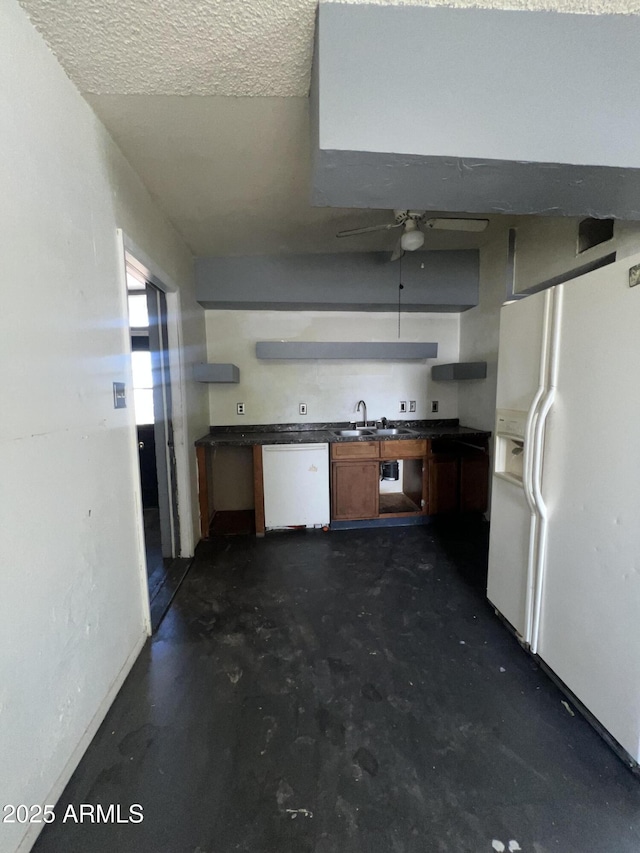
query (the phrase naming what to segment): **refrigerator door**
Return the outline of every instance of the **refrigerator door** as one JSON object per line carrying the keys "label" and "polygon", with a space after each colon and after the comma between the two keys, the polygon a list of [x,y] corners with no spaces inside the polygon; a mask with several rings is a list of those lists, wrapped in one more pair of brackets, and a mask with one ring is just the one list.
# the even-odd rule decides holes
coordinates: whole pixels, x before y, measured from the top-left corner
{"label": "refrigerator door", "polygon": [[526,412],[530,409],[540,385],[540,370],[545,328],[545,315],[549,292],[542,292],[505,305],[501,308],[499,339],[496,408]]}
{"label": "refrigerator door", "polygon": [[266,445],[262,447],[263,461],[265,528],[275,528],[291,526],[327,526],[330,520],[328,443],[310,444]]}
{"label": "refrigerator door", "polygon": [[541,488],[549,517],[540,606],[541,612],[538,651],[541,658],[636,761],[640,760],[640,388],[637,372],[640,362],[640,287],[630,287],[630,268],[640,263],[639,254],[558,287],[561,303],[556,398],[547,420]]}
{"label": "refrigerator door", "polygon": [[[505,476],[495,467],[502,454],[494,451],[494,474],[492,480],[491,518],[487,597],[527,644],[530,640],[533,580],[532,575],[535,559],[536,521],[530,487],[530,437],[535,421],[535,410],[545,390],[547,337],[551,297],[547,291],[506,305],[501,309],[497,388],[497,405],[499,410],[508,410],[514,416],[521,412],[526,460],[521,484]],[[496,445],[504,439],[496,434]]]}
{"label": "refrigerator door", "polygon": [[511,625],[522,639],[526,642],[527,572],[529,563],[530,523],[531,514],[522,487],[494,475],[492,487],[488,582],[487,587],[487,596],[490,602]]}

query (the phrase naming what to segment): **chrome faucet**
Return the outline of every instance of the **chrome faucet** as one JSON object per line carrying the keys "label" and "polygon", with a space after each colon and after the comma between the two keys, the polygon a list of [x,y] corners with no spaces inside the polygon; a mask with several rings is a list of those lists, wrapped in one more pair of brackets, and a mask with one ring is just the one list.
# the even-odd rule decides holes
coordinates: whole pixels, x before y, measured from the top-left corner
{"label": "chrome faucet", "polygon": [[362,426],[365,427],[367,426],[367,409],[366,404],[364,400],[360,400],[357,404],[355,411],[358,412],[362,406],[364,418]]}

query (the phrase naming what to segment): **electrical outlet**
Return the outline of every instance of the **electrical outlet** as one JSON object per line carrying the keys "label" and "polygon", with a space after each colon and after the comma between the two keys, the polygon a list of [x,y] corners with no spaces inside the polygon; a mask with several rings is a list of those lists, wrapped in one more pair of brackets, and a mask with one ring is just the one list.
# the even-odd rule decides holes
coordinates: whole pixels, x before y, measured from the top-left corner
{"label": "electrical outlet", "polygon": [[300,403],[299,406],[299,414],[302,415],[307,415],[307,404],[305,403]]}
{"label": "electrical outlet", "polygon": [[407,402],[405,401],[400,401],[399,406],[399,412],[402,413],[406,413],[407,411]]}
{"label": "electrical outlet", "polygon": [[416,402],[415,400],[411,400],[409,403],[409,411],[412,412],[416,412]]}
{"label": "electrical outlet", "polygon": [[245,413],[245,405],[243,402],[239,402],[238,404],[237,402],[237,414],[240,415],[244,415]]}
{"label": "electrical outlet", "polygon": [[431,404],[431,412],[436,414],[439,410],[439,405],[438,401],[432,401]]}

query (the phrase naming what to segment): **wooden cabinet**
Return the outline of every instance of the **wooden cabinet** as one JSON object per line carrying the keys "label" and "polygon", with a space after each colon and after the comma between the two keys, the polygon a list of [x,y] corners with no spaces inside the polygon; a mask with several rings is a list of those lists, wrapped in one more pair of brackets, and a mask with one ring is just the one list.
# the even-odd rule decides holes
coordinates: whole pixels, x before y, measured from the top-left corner
{"label": "wooden cabinet", "polygon": [[474,446],[460,441],[450,440],[433,441],[433,452],[429,459],[429,514],[433,515],[456,512],[483,512],[487,510],[488,500],[489,457],[485,444]]}
{"label": "wooden cabinet", "polygon": [[[366,441],[333,443],[331,447],[332,521],[361,520],[384,517],[417,516],[426,514],[427,502],[426,456],[428,449],[428,441],[424,439],[406,439],[400,440]],[[381,492],[380,463],[386,460],[404,461],[398,489],[391,492]]]}
{"label": "wooden cabinet", "polygon": [[437,454],[431,457],[428,464],[429,472],[429,499],[428,510],[430,515],[456,512],[458,508],[458,458],[452,455]]}
{"label": "wooden cabinet", "polygon": [[[378,516],[378,499],[379,463],[374,460],[361,461],[340,461],[332,463],[332,480],[331,484],[332,512],[332,518],[338,520],[370,519]],[[354,443],[351,447],[358,446]]]}
{"label": "wooden cabinet", "polygon": [[478,453],[474,455],[465,455],[460,458],[460,510],[464,512],[485,512],[488,505],[489,457],[487,453]]}
{"label": "wooden cabinet", "polygon": [[[337,522],[389,518],[417,519],[421,516],[460,512],[485,512],[488,501],[489,460],[486,437],[461,436],[456,438],[430,439],[413,438],[334,442],[330,446],[331,470],[331,519]],[[213,504],[206,445],[197,445],[197,452],[201,525],[201,534],[204,539],[209,535]],[[262,458],[262,446],[256,443],[253,447],[253,486],[254,510],[248,510],[255,521],[256,536],[264,536],[265,530]],[[395,478],[381,482],[381,463],[399,461]]]}

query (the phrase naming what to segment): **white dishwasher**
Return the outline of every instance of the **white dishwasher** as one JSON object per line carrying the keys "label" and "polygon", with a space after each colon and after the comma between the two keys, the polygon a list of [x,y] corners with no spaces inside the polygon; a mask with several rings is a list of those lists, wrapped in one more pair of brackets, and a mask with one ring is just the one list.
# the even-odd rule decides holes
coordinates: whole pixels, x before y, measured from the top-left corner
{"label": "white dishwasher", "polygon": [[263,463],[265,525],[267,529],[294,526],[327,526],[330,520],[328,443],[262,445]]}

